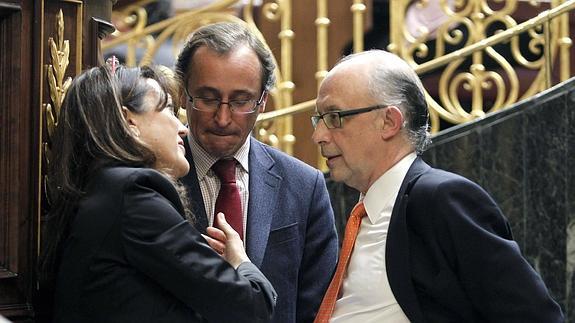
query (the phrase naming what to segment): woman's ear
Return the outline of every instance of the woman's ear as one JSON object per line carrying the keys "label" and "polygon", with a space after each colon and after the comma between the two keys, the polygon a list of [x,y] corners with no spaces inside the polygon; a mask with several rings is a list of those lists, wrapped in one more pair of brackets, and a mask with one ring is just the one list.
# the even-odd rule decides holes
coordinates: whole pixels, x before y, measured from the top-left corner
{"label": "woman's ear", "polygon": [[137,126],[138,124],[138,119],[136,118],[134,113],[130,111],[127,107],[123,106],[122,107],[122,113],[127,124],[129,128],[135,137],[139,137],[140,136],[140,132]]}
{"label": "woman's ear", "polygon": [[394,106],[389,106],[383,111],[382,120],[383,125],[382,130],[382,138],[385,140],[389,139],[393,137],[400,132],[403,127],[404,119],[405,121],[402,111],[398,107]]}
{"label": "woman's ear", "polygon": [[122,114],[124,118],[126,121],[127,123],[131,114],[131,112],[127,107],[123,106],[122,105],[121,111],[122,109]]}

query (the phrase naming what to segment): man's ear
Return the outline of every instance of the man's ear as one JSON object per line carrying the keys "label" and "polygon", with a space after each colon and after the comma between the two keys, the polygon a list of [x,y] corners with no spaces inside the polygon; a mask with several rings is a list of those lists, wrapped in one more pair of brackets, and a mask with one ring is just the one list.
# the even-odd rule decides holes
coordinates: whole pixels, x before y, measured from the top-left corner
{"label": "man's ear", "polygon": [[261,113],[265,111],[265,109],[267,101],[269,95],[269,91],[265,90],[265,94],[263,96],[262,101],[258,109],[259,110],[258,113]]}
{"label": "man's ear", "polygon": [[394,106],[388,106],[382,113],[383,115],[381,116],[383,125],[382,130],[382,138],[385,140],[389,139],[393,137],[400,132],[403,127],[403,124],[405,119],[402,112],[398,107]]}
{"label": "man's ear", "polygon": [[186,110],[187,110],[187,105],[189,101],[188,97],[184,90],[182,90],[179,97],[180,108]]}

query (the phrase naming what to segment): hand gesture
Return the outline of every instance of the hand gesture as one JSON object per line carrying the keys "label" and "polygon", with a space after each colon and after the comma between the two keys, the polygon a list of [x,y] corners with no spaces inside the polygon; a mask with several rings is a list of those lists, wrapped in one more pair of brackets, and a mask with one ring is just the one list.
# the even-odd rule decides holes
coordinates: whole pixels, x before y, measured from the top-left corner
{"label": "hand gesture", "polygon": [[217,222],[221,228],[211,227],[207,227],[207,235],[203,235],[209,245],[229,263],[236,269],[242,262],[250,261],[243,246],[243,243],[238,234],[227,222],[223,213],[217,213]]}

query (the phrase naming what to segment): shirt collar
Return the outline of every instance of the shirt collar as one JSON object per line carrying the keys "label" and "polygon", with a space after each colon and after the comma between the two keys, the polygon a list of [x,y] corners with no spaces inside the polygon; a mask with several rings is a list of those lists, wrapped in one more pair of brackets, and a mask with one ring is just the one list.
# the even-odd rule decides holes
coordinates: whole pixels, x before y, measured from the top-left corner
{"label": "shirt collar", "polygon": [[374,182],[363,197],[364,204],[366,211],[371,223],[376,223],[381,217],[383,210],[387,208],[391,211],[392,209],[401,185],[409,169],[417,157],[417,156],[414,152],[407,155],[381,176]]}
{"label": "shirt collar", "polygon": [[[188,141],[191,149],[192,155],[196,169],[197,174],[199,179],[203,179],[216,161],[219,159],[214,157],[204,150],[190,132],[188,135]],[[248,166],[250,143],[250,136],[248,136],[245,141],[235,153],[233,156],[238,162],[241,166],[245,172],[249,173],[249,164]]]}

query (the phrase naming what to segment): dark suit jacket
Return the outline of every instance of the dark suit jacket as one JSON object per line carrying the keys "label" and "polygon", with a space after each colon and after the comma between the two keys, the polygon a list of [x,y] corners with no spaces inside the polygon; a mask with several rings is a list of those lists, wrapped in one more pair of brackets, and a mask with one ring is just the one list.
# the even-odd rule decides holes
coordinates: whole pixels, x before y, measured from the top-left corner
{"label": "dark suit jacket", "polygon": [[412,322],[564,322],[560,308],[551,298],[541,278],[522,256],[517,244],[513,241],[509,225],[496,204],[486,192],[476,184],[458,175],[431,168],[418,158],[410,168],[399,192],[392,214],[386,246],[386,266],[390,286],[400,306]]}
{"label": "dark suit jacket", "polygon": [[[312,322],[333,273],[337,260],[338,247],[333,214],[323,174],[300,161],[251,138],[249,157],[249,192],[248,215],[246,231],[247,239],[247,253],[253,263],[258,266],[273,285],[278,294],[278,299],[273,322]],[[182,180],[189,190],[198,229],[205,233],[207,219],[197,176],[188,143],[186,141],[187,157],[192,167],[189,173]]]}
{"label": "dark suit jacket", "polygon": [[271,317],[275,301],[275,293],[271,285],[252,263],[243,263],[235,270],[210,248],[195,228],[182,217],[183,209],[177,192],[168,179],[152,169],[115,167],[103,169],[96,174],[85,189],[86,195],[79,203],[77,213],[65,246],[57,280],[55,307],[55,322],[199,322],[198,314],[211,322],[265,322]]}

